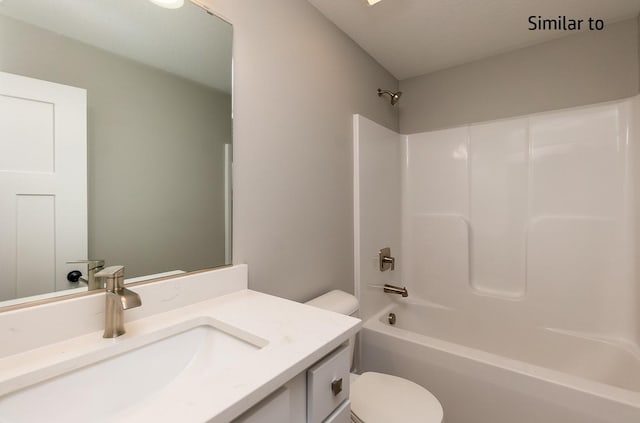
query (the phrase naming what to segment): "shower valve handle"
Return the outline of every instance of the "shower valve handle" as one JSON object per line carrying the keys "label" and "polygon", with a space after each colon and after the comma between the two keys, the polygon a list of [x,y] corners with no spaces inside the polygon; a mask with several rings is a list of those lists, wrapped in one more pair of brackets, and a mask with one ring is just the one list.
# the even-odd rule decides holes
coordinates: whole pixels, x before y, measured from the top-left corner
{"label": "shower valve handle", "polygon": [[395,268],[395,257],[392,257],[390,247],[385,247],[379,251],[379,271],[394,270]]}
{"label": "shower valve handle", "polygon": [[382,260],[383,264],[389,264],[390,266],[390,270],[394,270],[395,268],[395,258],[393,257],[383,257]]}

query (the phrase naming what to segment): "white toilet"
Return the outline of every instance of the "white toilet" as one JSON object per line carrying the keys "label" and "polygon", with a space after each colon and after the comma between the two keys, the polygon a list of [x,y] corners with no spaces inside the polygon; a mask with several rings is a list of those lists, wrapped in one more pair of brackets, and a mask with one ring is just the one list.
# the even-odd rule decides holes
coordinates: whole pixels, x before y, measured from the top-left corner
{"label": "white toilet", "polygon": [[[417,384],[406,379],[390,375],[372,372],[367,372],[360,375],[352,374],[350,396],[352,413],[357,417],[351,421],[367,423],[393,423],[397,422],[416,423],[443,423],[443,409],[437,398],[424,388]],[[340,290],[334,290],[305,303],[312,306],[347,315],[354,316],[358,310],[359,304],[356,297]],[[353,367],[353,350],[355,343],[355,337],[349,340],[349,347],[351,351],[351,364]]]}

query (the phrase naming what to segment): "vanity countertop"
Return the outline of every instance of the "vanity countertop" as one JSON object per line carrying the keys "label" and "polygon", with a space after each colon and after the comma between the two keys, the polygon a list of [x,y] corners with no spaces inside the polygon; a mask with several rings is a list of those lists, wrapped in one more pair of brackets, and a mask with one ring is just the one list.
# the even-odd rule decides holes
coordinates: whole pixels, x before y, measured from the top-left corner
{"label": "vanity countertop", "polygon": [[[243,289],[204,301],[156,314],[126,323],[126,335],[113,339],[102,339],[102,331],[93,332],[5,357],[0,359],[0,395],[50,377],[61,371],[68,372],[87,366],[86,357],[96,357],[108,349],[112,357],[119,345],[126,345],[170,327],[193,321],[211,321],[231,335],[239,334],[260,347],[246,360],[240,360],[208,377],[199,378],[195,384],[171,386],[143,399],[108,421],[135,422],[149,421],[158,422],[227,422],[233,419],[346,341],[360,329],[360,320],[254,291]],[[83,406],[80,398],[74,407]]]}

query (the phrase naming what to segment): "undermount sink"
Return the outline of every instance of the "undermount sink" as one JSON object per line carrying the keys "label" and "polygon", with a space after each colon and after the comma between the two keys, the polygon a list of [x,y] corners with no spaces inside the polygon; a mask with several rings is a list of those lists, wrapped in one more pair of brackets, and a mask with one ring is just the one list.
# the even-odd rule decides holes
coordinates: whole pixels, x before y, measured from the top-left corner
{"label": "undermount sink", "polygon": [[[87,422],[109,421],[130,411],[132,407],[148,405],[149,401],[160,400],[171,396],[171,390],[181,389],[241,362],[266,345],[265,341],[247,334],[231,335],[232,330],[205,319],[197,319],[154,332],[112,342],[105,340],[105,348],[87,355],[98,356],[96,361],[87,356],[78,357],[59,367],[74,369],[66,372],[62,369],[56,376],[9,394],[0,399],[0,423],[36,422],[42,421]],[[73,362],[89,363],[79,368]]]}

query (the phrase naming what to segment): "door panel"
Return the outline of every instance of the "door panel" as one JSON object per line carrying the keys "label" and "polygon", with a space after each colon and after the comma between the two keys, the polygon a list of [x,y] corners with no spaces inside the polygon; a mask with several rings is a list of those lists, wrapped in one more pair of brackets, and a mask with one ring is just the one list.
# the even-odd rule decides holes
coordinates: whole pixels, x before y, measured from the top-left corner
{"label": "door panel", "polygon": [[0,275],[0,300],[10,299],[70,288],[65,275],[72,267],[66,261],[87,258],[87,209],[86,90],[0,72]]}

